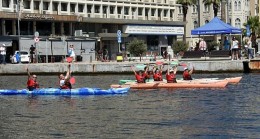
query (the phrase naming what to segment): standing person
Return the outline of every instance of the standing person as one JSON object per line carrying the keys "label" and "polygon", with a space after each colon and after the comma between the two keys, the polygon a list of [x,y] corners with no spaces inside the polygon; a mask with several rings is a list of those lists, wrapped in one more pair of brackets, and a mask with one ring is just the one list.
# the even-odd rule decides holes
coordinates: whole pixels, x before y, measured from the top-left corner
{"label": "standing person", "polygon": [[35,54],[36,49],[33,44],[32,46],[31,44],[30,50],[29,48],[30,52],[30,61],[31,63],[35,63],[35,57],[36,59]]}
{"label": "standing person", "polygon": [[227,36],[225,36],[224,45],[224,50],[229,50],[229,41]]}
{"label": "standing person", "polygon": [[175,69],[170,69],[169,71],[169,65],[166,73],[166,77],[167,83],[177,83],[176,79],[177,67],[176,65],[174,68]]}
{"label": "standing person", "polygon": [[[238,41],[234,36],[232,40],[232,45],[231,49],[232,53],[232,60],[236,59],[236,60],[240,59],[238,57],[238,50],[239,48],[238,46],[239,42]],[[235,57],[234,58],[234,56],[235,56]]]}
{"label": "standing person", "polygon": [[186,67],[184,69],[183,76],[183,80],[192,80],[192,77],[191,76],[193,72],[194,67],[193,66],[191,70],[187,70],[189,69]]}
{"label": "standing person", "polygon": [[70,45],[70,47],[68,51],[69,57],[71,57],[73,62],[76,60],[76,56],[74,48],[74,45]]}
{"label": "standing person", "polygon": [[207,44],[206,43],[202,38],[199,44],[199,50],[204,51],[208,50],[207,49]]}
{"label": "standing person", "polygon": [[137,81],[137,83],[145,83],[146,74],[148,69],[147,67],[146,70],[144,72],[141,70],[138,71],[138,74],[134,69],[132,65],[131,68],[133,71],[135,75],[135,77]]}
{"label": "standing person", "polygon": [[27,89],[28,87],[29,91],[33,91],[35,89],[39,88],[39,83],[37,81],[37,76],[35,74],[31,75],[28,68],[27,69],[28,78],[27,85]]}
{"label": "standing person", "polygon": [[60,74],[59,77],[59,81],[60,89],[72,89],[72,84],[71,86],[70,80],[71,74],[70,76],[71,72],[70,69],[71,65],[69,63],[68,68],[66,74],[66,76],[63,75],[65,74]]}
{"label": "standing person", "polygon": [[253,53],[252,50],[253,52],[252,46],[251,37],[250,37],[247,42],[248,50],[248,59],[251,59],[249,58],[253,59],[254,57]]}
{"label": "standing person", "polygon": [[1,55],[0,61],[1,59],[1,64],[6,64],[6,59],[5,61],[6,57],[6,49],[5,44],[2,44],[0,48],[0,55],[1,53],[0,57]]}
{"label": "standing person", "polygon": [[103,50],[103,60],[105,60],[106,61],[108,56],[106,55],[108,55],[108,51],[104,45]]}

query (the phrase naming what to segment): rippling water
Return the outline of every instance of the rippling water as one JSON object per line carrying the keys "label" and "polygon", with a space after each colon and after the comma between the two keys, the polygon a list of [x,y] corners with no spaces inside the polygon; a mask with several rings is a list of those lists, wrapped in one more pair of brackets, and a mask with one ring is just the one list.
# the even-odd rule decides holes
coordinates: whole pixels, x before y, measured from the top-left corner
{"label": "rippling water", "polygon": [[[0,96],[0,137],[6,139],[10,138],[15,139],[23,138],[27,139],[42,138],[106,138],[159,138],[163,139],[184,138],[260,138],[260,101],[259,92],[260,74],[200,74],[194,76],[195,78],[206,77],[227,77],[244,76],[239,84],[235,85],[229,85],[223,89],[170,89],[148,90],[131,90],[127,95],[111,96],[74,96],[70,97],[54,96]],[[106,89],[113,83],[117,83],[119,79],[133,79],[133,76],[127,75],[102,75],[98,76],[76,76],[76,85],[73,87],[98,87]],[[0,89],[16,89],[25,88],[26,76],[1,76],[0,81]],[[56,87],[58,83],[57,76],[37,76],[42,87]]]}

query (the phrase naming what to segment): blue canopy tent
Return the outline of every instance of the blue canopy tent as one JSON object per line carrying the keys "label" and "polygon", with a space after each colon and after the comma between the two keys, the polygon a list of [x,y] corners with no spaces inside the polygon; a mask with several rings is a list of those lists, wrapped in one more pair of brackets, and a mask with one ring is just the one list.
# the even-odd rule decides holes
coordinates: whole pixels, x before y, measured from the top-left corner
{"label": "blue canopy tent", "polygon": [[200,27],[195,29],[191,30],[191,35],[207,35],[224,34],[240,34],[242,33],[241,29],[230,26],[232,25],[227,24],[222,21],[217,17],[214,18],[208,23],[203,26]]}

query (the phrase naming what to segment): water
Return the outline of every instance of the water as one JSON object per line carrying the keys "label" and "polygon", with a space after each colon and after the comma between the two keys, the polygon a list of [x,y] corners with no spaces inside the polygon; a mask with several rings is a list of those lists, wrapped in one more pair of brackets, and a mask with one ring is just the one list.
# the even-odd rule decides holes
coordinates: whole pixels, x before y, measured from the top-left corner
{"label": "water", "polygon": [[[260,74],[196,74],[194,78],[207,77],[227,77],[244,76],[239,84],[235,85],[229,85],[223,89],[169,89],[147,90],[131,90],[127,95],[111,96],[74,96],[70,97],[56,96],[0,96],[0,138],[10,139],[59,138],[102,138],[106,139],[111,138],[150,138],[170,139],[177,138],[260,138],[260,119],[259,92]],[[76,85],[73,87],[81,87],[85,86],[92,87],[98,87],[106,89],[113,83],[117,83],[119,79],[133,79],[133,76],[127,75],[103,75],[101,76],[76,76]],[[15,89],[24,88],[26,81],[26,76],[2,76],[0,79],[0,88],[5,89]],[[42,87],[55,87],[58,83],[57,76],[37,76]]]}

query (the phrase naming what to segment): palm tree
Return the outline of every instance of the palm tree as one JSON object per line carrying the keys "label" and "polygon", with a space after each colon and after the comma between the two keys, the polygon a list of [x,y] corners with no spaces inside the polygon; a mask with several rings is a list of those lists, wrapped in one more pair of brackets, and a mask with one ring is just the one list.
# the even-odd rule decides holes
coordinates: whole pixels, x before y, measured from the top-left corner
{"label": "palm tree", "polygon": [[215,18],[217,16],[218,10],[219,7],[222,0],[203,0],[203,2],[205,5],[209,5],[213,4],[214,16]]}
{"label": "palm tree", "polygon": [[[250,26],[251,33],[251,37],[252,45],[253,47],[257,48],[256,45],[256,40],[257,36],[260,36],[260,26],[259,17],[257,16],[250,16],[247,22],[243,24],[245,27],[248,25]],[[256,51],[258,51],[257,49]]]}
{"label": "palm tree", "polygon": [[[176,2],[177,4],[181,4],[182,5],[183,15],[183,22],[186,22],[186,18],[188,10],[188,6],[192,5],[197,3],[197,0],[177,0]],[[184,34],[183,41],[186,42],[186,24],[184,27]]]}

